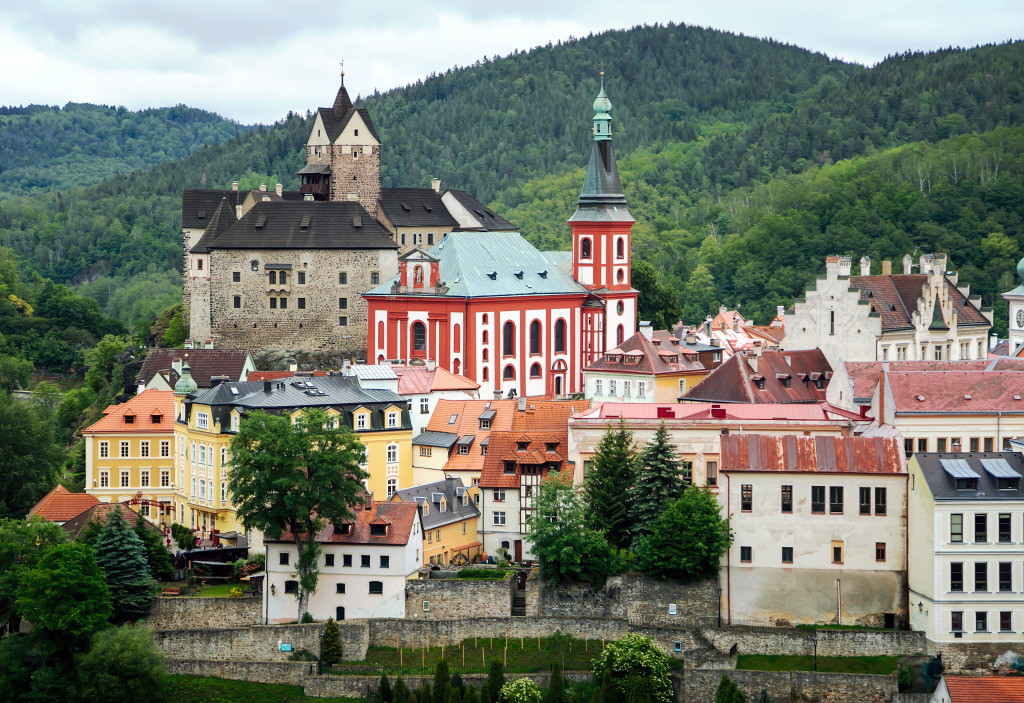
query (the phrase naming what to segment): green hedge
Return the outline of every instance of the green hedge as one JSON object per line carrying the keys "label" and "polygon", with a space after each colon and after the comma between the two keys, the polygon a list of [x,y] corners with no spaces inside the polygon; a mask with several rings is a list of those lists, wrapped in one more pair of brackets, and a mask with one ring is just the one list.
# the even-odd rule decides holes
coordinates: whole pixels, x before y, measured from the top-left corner
{"label": "green hedge", "polygon": [[458,571],[458,579],[485,579],[500,580],[505,578],[509,572],[508,570],[494,569],[481,569],[465,568]]}

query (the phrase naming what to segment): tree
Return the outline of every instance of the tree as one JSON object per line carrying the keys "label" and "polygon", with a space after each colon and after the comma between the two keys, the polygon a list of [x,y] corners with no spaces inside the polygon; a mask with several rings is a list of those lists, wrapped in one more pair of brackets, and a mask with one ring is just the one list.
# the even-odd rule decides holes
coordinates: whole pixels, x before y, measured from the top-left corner
{"label": "tree", "polygon": [[7,355],[0,355],[0,389],[10,392],[27,386],[33,369],[33,365],[30,361],[13,356]]}
{"label": "tree", "polygon": [[[378,688],[378,694],[383,702],[384,703],[392,703],[393,697],[393,690],[389,679],[385,673],[382,673]],[[326,628],[324,635],[326,639]]]}
{"label": "tree", "polygon": [[84,650],[93,634],[106,627],[108,619],[113,611],[108,588],[91,550],[87,546],[75,543],[64,543],[50,548],[36,566],[22,577],[18,590],[18,606],[20,613],[34,624],[33,636],[37,638],[44,650],[67,660],[73,652]]}
{"label": "tree", "polygon": [[585,511],[580,495],[574,486],[570,472],[551,473],[542,481],[535,498],[535,508],[528,517],[532,553],[538,557],[542,577],[554,583],[575,580],[588,581],[597,590],[608,576],[619,569],[619,560],[603,535],[587,525],[584,517]]}
{"label": "tree", "polygon": [[531,679],[519,678],[504,684],[500,690],[500,700],[504,703],[540,703],[541,699],[541,691]]}
{"label": "tree", "polygon": [[19,582],[24,574],[36,567],[50,547],[67,542],[67,533],[57,524],[45,521],[37,516],[29,520],[0,519],[0,632],[9,624],[12,631],[16,631],[20,622],[17,607],[17,594]]}
{"label": "tree", "polygon": [[706,486],[687,490],[681,498],[669,504],[652,526],[651,533],[640,542],[637,552],[637,565],[643,572],[659,578],[693,578],[712,573],[717,569],[720,558],[732,543],[733,536],[729,526],[728,518],[723,518],[716,498]]}
{"label": "tree", "polygon": [[680,475],[680,463],[678,454],[670,442],[666,427],[663,420],[654,436],[644,449],[640,459],[640,467],[637,473],[635,485],[631,489],[630,508],[630,518],[632,525],[632,547],[635,551],[642,537],[649,533],[653,524],[661,514],[668,503],[681,497],[686,487]]}
{"label": "tree", "polygon": [[686,324],[699,325],[705,320],[705,316],[712,313],[717,309],[718,303],[715,292],[715,281],[707,266],[702,263],[695,268],[683,289],[682,296],[682,319]]}
{"label": "tree", "polygon": [[564,680],[562,674],[562,665],[556,661],[553,666],[550,679],[546,698],[544,703],[565,703],[565,689]]}
{"label": "tree", "polygon": [[[636,633],[631,633],[614,642],[609,643],[599,657],[594,660],[594,677],[604,685],[606,677],[610,677],[618,702],[627,699],[629,694],[628,683],[630,677],[637,676],[647,680],[650,688],[650,699],[655,703],[670,703],[673,699],[673,689],[669,673],[668,656],[649,638]],[[606,701],[609,693],[605,690]]]}
{"label": "tree", "polygon": [[144,518],[140,516],[136,522],[134,530],[136,535],[145,547],[151,576],[159,580],[167,580],[173,576],[173,567],[170,561],[170,554],[165,544],[165,538],[159,530],[152,525]]}
{"label": "tree", "polygon": [[329,618],[325,626],[323,634],[323,645],[321,655],[321,659],[324,666],[330,667],[342,660],[343,651],[340,641],[340,631],[337,623],[333,618]]}
{"label": "tree", "polygon": [[79,692],[84,700],[115,700],[129,703],[161,700],[166,678],[166,669],[163,654],[157,649],[151,629],[138,625],[127,625],[98,632],[93,638],[89,651],[82,655],[76,662]]}
{"label": "tree", "polygon": [[32,405],[15,399],[5,391],[0,391],[0,518],[8,517],[24,519],[30,508],[50,490],[56,482],[56,470],[61,461],[61,452],[54,443],[50,425],[42,421]]}
{"label": "tree", "polygon": [[298,598],[298,618],[307,611],[309,595],[316,591],[318,579],[317,561],[320,550],[316,535],[329,522],[339,524],[352,518],[351,507],[361,502],[362,479],[369,476],[359,467],[365,449],[355,434],[321,410],[309,409],[294,425],[289,417],[277,416],[257,412],[246,418],[231,443],[232,469],[228,484],[238,515],[246,530],[258,529],[271,539],[280,539],[286,532],[297,548]]}
{"label": "tree", "polygon": [[450,681],[450,674],[448,664],[446,659],[442,659],[436,664],[433,688],[433,703],[447,703]]}
{"label": "tree", "polygon": [[729,676],[723,672],[721,676],[720,682],[716,690],[714,703],[746,703],[746,696]]}
{"label": "tree", "polygon": [[117,622],[137,620],[145,615],[155,596],[146,547],[125,520],[120,507],[113,507],[109,513],[94,547],[96,563],[104,572],[113,608],[113,620]]}
{"label": "tree", "polygon": [[410,694],[410,692],[400,673],[395,684],[393,696],[393,703],[408,703]]}
{"label": "tree", "polygon": [[43,657],[30,646],[30,637],[14,633],[0,640],[0,699],[8,703],[27,703],[33,700],[32,692],[32,674],[43,664]]}
{"label": "tree", "polygon": [[504,668],[503,664],[500,660],[494,659],[490,662],[488,677],[485,687],[488,693],[489,699],[493,703],[498,703],[501,690],[505,683]]}
{"label": "tree", "polygon": [[633,485],[636,469],[636,453],[632,432],[627,429],[622,418],[615,429],[609,425],[597,447],[591,468],[585,478],[586,510],[586,522],[591,529],[603,534],[610,544],[619,549],[625,549],[630,545],[629,502],[630,489]]}
{"label": "tree", "polygon": [[662,284],[654,267],[646,261],[640,260],[634,260],[630,278],[631,284],[639,293],[637,298],[639,319],[649,321],[654,329],[670,329],[680,318],[680,310],[675,291],[670,287]]}

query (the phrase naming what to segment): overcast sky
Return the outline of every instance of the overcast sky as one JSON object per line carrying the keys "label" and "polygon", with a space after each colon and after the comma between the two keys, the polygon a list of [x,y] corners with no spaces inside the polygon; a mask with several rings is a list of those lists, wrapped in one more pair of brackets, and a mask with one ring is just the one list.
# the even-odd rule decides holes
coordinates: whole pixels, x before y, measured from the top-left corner
{"label": "overcast sky", "polygon": [[277,0],[180,0],[162,3],[133,0],[0,0],[0,105],[47,104],[62,105],[70,101],[120,105],[133,109],[180,104],[208,109],[244,123],[272,123],[291,110],[302,112],[330,102],[338,85],[339,61],[345,60],[346,82],[352,96],[390,89],[453,66],[607,29],[671,21],[776,39],[867,66],[898,52],[1003,42],[1024,37],[1024,4],[1019,0],[774,0],[593,0],[569,2],[558,0],[480,0],[352,2],[345,0],[300,4]]}

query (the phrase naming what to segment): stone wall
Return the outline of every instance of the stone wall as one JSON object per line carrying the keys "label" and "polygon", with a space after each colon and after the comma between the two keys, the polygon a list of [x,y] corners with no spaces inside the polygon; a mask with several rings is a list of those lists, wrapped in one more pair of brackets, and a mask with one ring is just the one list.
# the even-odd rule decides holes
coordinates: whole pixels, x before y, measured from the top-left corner
{"label": "stone wall", "polygon": [[1024,644],[1018,643],[1003,642],[999,643],[931,643],[931,654],[941,654],[942,664],[947,672],[960,674],[990,674],[992,666],[996,659],[1009,650],[1021,655]]}
{"label": "stone wall", "polygon": [[345,201],[349,199],[349,193],[355,193],[358,200],[371,217],[378,218],[378,212],[381,187],[380,166],[381,146],[349,145],[334,145],[330,146],[332,170],[330,184],[331,188],[330,199],[334,201]]}
{"label": "stone wall", "polygon": [[793,629],[770,629],[760,630],[737,627],[720,628],[704,628],[700,634],[720,652],[727,652],[734,644],[740,654],[767,654],[809,656],[814,654],[814,636],[818,637],[817,650],[818,656],[900,656],[925,652],[929,644],[922,632],[839,630],[819,629],[813,632]]}
{"label": "stone wall", "polygon": [[151,606],[146,618],[146,624],[156,630],[180,630],[206,628],[212,629],[235,628],[263,624],[262,605],[260,599],[255,597],[223,598],[158,597]]}
{"label": "stone wall", "polygon": [[[312,676],[305,680],[304,691],[306,696],[317,697],[337,697],[356,698],[365,696],[369,693],[377,690],[379,683],[379,677],[361,676]],[[513,678],[527,678],[533,680],[540,688],[548,687],[550,676],[548,672],[542,673],[506,674],[506,680]],[[585,671],[567,671],[563,673],[566,684],[593,680],[592,673]],[[403,676],[403,680],[410,689],[417,690],[425,683],[433,683],[433,675],[429,676]],[[487,680],[487,674],[466,674],[461,676],[466,683],[479,689]]]}
{"label": "stone wall", "polygon": [[[408,618],[424,620],[442,620],[464,618],[470,613],[474,617],[506,617],[510,616],[512,593],[516,586],[511,574],[500,580],[474,579],[432,579],[406,582],[405,595],[406,600],[405,613]],[[425,609],[424,602],[429,603],[429,609]]]}
{"label": "stone wall", "polygon": [[[603,588],[596,593],[586,584],[580,583],[544,585],[540,603],[540,614],[545,616],[594,617],[627,618],[631,624],[668,627],[688,627],[705,623],[707,619],[717,617],[719,598],[716,579],[710,579],[692,582],[661,581],[645,576],[629,574],[610,577]],[[676,605],[676,614],[669,613],[671,604]]]}
{"label": "stone wall", "polygon": [[[848,703],[853,700],[862,703],[888,703],[898,690],[895,674],[886,676],[806,672],[772,672],[731,670],[725,673],[736,683],[746,696],[748,701],[753,701],[763,688],[777,701],[808,700],[818,703]],[[689,703],[713,703],[716,690],[723,672],[719,670],[703,670],[687,669],[682,679],[681,692],[677,687],[677,698]]]}
{"label": "stone wall", "polygon": [[184,659],[166,659],[167,673],[182,675],[215,677],[224,679],[276,684],[286,684],[303,685],[311,676],[316,674],[317,662],[283,662],[237,661]]}
{"label": "stone wall", "polygon": [[214,630],[199,629],[187,630],[164,630],[155,633],[155,640],[158,647],[168,659],[189,659],[218,661],[285,662],[290,653],[280,651],[281,644],[291,644],[293,652],[303,648],[315,654],[319,653],[322,624],[303,625],[276,625]]}
{"label": "stone wall", "polygon": [[628,623],[622,618],[579,617],[571,618],[549,617],[528,617],[476,618],[465,617],[451,620],[422,620],[376,619],[368,621],[369,629],[369,645],[374,646],[395,647],[396,643],[402,647],[423,646],[429,641],[431,646],[441,645],[442,638],[446,645],[453,645],[465,639],[508,636],[512,640],[524,635],[527,639],[548,636],[558,630],[565,634],[582,639],[599,640],[603,637],[608,640],[620,638],[628,632]]}

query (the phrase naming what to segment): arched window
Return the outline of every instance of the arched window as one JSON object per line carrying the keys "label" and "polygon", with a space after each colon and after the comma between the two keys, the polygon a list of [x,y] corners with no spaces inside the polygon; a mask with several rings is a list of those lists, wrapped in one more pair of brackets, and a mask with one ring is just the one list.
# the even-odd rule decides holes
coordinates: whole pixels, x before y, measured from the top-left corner
{"label": "arched window", "polygon": [[426,332],[424,324],[418,321],[413,324],[412,330],[413,334],[413,347],[414,351],[425,351],[426,346],[425,339]]}
{"label": "arched window", "polygon": [[616,310],[617,314],[622,315],[624,311],[624,305],[623,301],[618,301],[617,305],[616,306]]}
{"label": "arched window", "polygon": [[206,449],[205,445],[200,444],[199,447],[199,456],[198,460],[200,465],[204,465],[205,467],[206,461]]}
{"label": "arched window", "polygon": [[591,240],[588,238],[583,238],[581,241],[581,258],[586,259],[591,258]]}
{"label": "arched window", "polygon": [[204,480],[200,479],[198,484],[199,490],[199,494],[198,498],[201,500],[205,500],[206,496],[206,484]]}
{"label": "arched window", "polygon": [[456,353],[461,353],[461,324],[455,324],[453,330],[454,342],[453,346]]}
{"label": "arched window", "polygon": [[617,239],[616,248],[616,255],[617,259],[624,259],[624,239],[620,237]]}
{"label": "arched window", "polygon": [[270,271],[269,274],[269,283],[273,285],[276,285],[277,281],[277,275],[275,271]]}
{"label": "arched window", "polygon": [[623,283],[624,279],[624,271],[620,268],[617,273],[617,283]]}
{"label": "arched window", "polygon": [[503,378],[505,380],[515,380],[515,372],[514,368],[511,364],[504,367]]}
{"label": "arched window", "polygon": [[487,330],[482,331],[482,343],[486,345],[487,344],[488,344],[489,335]]}
{"label": "arched window", "polygon": [[385,326],[383,321],[379,321],[377,327],[377,336],[376,343],[378,346],[383,344],[384,339],[385,335]]}
{"label": "arched window", "polygon": [[193,498],[196,497],[196,478],[192,476],[191,481],[191,495]]}
{"label": "arched window", "polygon": [[224,469],[227,465],[227,448],[222,446],[221,451],[221,468]]}
{"label": "arched window", "polygon": [[455,375],[459,375],[461,370],[461,364],[459,359],[455,359],[453,363],[453,372]]}
{"label": "arched window", "polygon": [[279,282],[282,286],[286,284],[286,277],[287,275],[285,271],[281,271],[279,274]]}
{"label": "arched window", "polygon": [[482,351],[482,359],[485,363],[489,360],[489,354],[488,349],[484,348]]}
{"label": "arched window", "polygon": [[482,378],[485,383],[489,380],[489,369],[485,366],[482,371]]}
{"label": "arched window", "polygon": [[193,467],[193,471],[195,470],[195,466],[197,457],[197,445],[193,442],[191,446],[191,454],[190,456]]}
{"label": "arched window", "polygon": [[541,325],[538,320],[534,320],[530,326],[530,354],[540,354],[541,350]]}
{"label": "arched window", "polygon": [[487,323],[488,325],[488,315],[489,314],[485,313],[482,316],[482,324],[486,325]]}
{"label": "arched window", "polygon": [[617,327],[617,344],[621,344],[623,342],[624,334],[624,327],[620,323]]}
{"label": "arched window", "polygon": [[513,356],[515,347],[515,326],[510,320],[503,325],[503,356]]}
{"label": "arched window", "polygon": [[392,477],[387,479],[387,496],[389,499],[394,495],[397,490],[398,481],[396,477]]}
{"label": "arched window", "polygon": [[535,363],[530,367],[530,378],[541,378],[541,368],[539,364]]}
{"label": "arched window", "polygon": [[563,353],[566,351],[565,344],[565,338],[566,324],[564,320],[560,318],[556,321],[554,333],[554,351],[557,353]]}
{"label": "arched window", "polygon": [[214,483],[212,479],[207,481],[208,491],[207,496],[208,494],[208,499],[212,501],[215,500]]}
{"label": "arched window", "polygon": [[414,267],[414,286],[423,286],[423,270],[422,266],[418,265]]}
{"label": "arched window", "polygon": [[387,463],[392,464],[398,463],[399,459],[399,448],[398,444],[394,443],[390,443],[387,447],[386,459]]}

